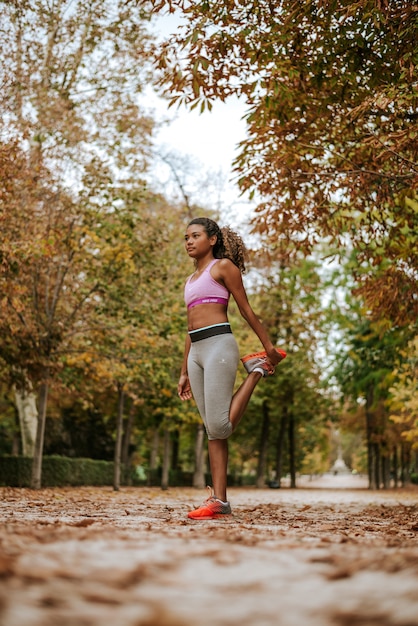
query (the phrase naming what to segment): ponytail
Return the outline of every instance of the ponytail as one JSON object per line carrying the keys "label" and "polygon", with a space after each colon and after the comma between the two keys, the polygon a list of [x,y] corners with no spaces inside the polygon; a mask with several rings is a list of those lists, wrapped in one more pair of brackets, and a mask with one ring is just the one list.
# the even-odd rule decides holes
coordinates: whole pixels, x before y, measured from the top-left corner
{"label": "ponytail", "polygon": [[240,235],[226,226],[221,229],[223,242],[224,252],[223,256],[230,259],[240,270],[242,274],[246,271],[245,262],[248,257],[248,253],[244,243]]}

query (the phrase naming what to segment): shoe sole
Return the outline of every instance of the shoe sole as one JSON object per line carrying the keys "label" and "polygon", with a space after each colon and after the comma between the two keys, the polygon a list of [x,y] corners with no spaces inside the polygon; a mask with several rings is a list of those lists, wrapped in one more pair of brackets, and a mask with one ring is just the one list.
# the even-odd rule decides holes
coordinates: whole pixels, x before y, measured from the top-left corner
{"label": "shoe sole", "polygon": [[192,517],[188,515],[188,518],[196,521],[203,520],[218,519],[231,517],[229,516],[233,515],[230,513],[228,514],[219,514],[207,516],[193,517]]}
{"label": "shoe sole", "polygon": [[[254,358],[267,358],[267,354],[266,351],[261,351],[256,353],[250,354],[245,356],[240,359],[243,364]],[[285,359],[287,355],[285,351],[280,349],[275,348],[277,349],[276,350],[280,355],[282,357],[281,360]]]}

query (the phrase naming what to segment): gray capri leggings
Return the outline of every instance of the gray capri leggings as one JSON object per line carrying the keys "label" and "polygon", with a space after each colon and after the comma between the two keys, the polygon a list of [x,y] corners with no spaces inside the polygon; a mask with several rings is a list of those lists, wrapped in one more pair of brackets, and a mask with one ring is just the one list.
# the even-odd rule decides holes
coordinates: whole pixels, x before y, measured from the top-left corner
{"label": "gray capri leggings", "polygon": [[239,352],[237,342],[232,334],[222,334],[197,341],[191,344],[188,360],[188,373],[193,395],[204,424],[209,440],[228,438],[232,432],[232,426],[229,420],[229,414],[239,360]]}

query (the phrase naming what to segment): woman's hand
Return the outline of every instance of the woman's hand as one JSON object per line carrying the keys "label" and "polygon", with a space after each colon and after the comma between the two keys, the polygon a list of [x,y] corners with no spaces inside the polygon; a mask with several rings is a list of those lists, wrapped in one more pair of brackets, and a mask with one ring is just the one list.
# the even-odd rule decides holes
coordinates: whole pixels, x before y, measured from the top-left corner
{"label": "woman's hand", "polygon": [[271,349],[266,351],[267,353],[268,361],[270,365],[271,365],[273,369],[283,359],[282,354],[281,356],[273,346]]}
{"label": "woman's hand", "polygon": [[183,401],[188,400],[192,398],[192,394],[191,389],[189,378],[187,374],[181,374],[178,385],[178,394],[181,400]]}

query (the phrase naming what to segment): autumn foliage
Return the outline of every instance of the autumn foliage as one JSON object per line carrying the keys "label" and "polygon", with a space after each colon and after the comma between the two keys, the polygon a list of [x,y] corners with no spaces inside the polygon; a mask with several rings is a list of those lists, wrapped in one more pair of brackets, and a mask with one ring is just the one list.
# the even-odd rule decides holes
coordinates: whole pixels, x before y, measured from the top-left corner
{"label": "autumn foliage", "polygon": [[287,258],[295,248],[310,253],[318,242],[327,241],[338,253],[352,247],[358,256],[358,265],[353,269],[358,279],[358,293],[377,317],[384,315],[401,325],[414,322],[418,315],[416,295],[417,241],[417,159],[418,143],[416,75],[417,44],[416,31],[417,7],[408,0],[397,2],[377,0],[310,0],[193,2],[171,1],[155,3],[155,10],[179,11],[182,20],[178,35],[166,42],[159,56],[160,83],[172,103],[211,108],[212,101],[236,95],[247,104],[247,138],[241,142],[235,168],[241,189],[257,201],[254,229],[271,243],[279,241],[278,258]]}

